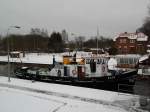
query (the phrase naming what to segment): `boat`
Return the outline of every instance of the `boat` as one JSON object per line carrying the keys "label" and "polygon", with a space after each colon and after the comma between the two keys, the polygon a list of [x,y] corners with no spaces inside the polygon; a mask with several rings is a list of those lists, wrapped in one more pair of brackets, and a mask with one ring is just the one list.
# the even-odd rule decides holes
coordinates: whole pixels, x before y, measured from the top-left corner
{"label": "boat", "polygon": [[138,66],[139,64],[138,69],[139,67],[138,71],[139,77],[141,79],[150,79],[150,55],[149,56],[148,54],[143,56],[139,59]]}
{"label": "boat", "polygon": [[115,56],[117,60],[117,67],[123,70],[124,68],[124,70],[128,70],[135,69],[136,68],[138,64],[138,60],[139,60],[141,56],[139,55],[131,54],[127,54],[125,55],[117,55]]}
{"label": "boat", "polygon": [[[72,56],[63,56],[63,62],[61,63],[55,62],[55,57],[53,57],[53,67],[49,68],[40,68],[36,69],[30,68],[26,68],[26,73],[23,73],[22,76],[23,77],[25,78],[30,77],[29,79],[42,80],[48,80],[55,81],[63,83],[68,83],[76,85],[91,86],[107,86],[111,87],[113,86],[118,87],[118,84],[134,85],[135,83],[135,78],[137,74],[137,70],[124,71],[118,70],[115,75],[113,75],[109,72],[108,68],[108,64],[107,64],[110,57],[100,56],[94,56],[86,57],[76,58],[76,55]],[[18,73],[18,71],[22,71],[20,70],[16,70],[16,77]]]}

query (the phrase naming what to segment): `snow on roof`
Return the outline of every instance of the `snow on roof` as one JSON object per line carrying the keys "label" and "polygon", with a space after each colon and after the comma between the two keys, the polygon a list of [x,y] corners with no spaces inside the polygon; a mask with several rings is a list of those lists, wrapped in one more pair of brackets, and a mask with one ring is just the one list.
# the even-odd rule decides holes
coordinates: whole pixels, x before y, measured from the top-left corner
{"label": "snow on roof", "polygon": [[12,54],[15,54],[22,53],[18,51],[9,52]]}
{"label": "snow on roof", "polygon": [[90,111],[99,112],[128,112],[128,108],[130,108],[130,111],[135,110],[139,107],[136,105],[139,101],[139,97],[129,94],[118,94],[118,92],[113,92],[109,91],[99,90],[87,88],[70,86],[66,85],[53,84],[49,83],[36,82],[32,83],[32,81],[19,79],[11,78],[11,82],[7,82],[7,77],[4,77],[0,76],[0,105],[0,109],[4,112],[43,112],[53,112],[57,110],[59,112],[92,112]]}
{"label": "snow on roof", "polygon": [[117,38],[120,37],[125,37],[133,39],[136,39],[136,37],[133,33],[129,33],[125,32],[124,33],[120,33],[117,37],[116,35],[114,39],[115,42]]}
{"label": "snow on roof", "polygon": [[139,62],[143,61],[149,58],[149,56],[147,55],[142,56],[139,60]]}
{"label": "snow on roof", "polygon": [[115,36],[113,39],[113,41],[117,41],[116,40],[118,37],[119,36]]}
{"label": "snow on roof", "polygon": [[22,69],[27,69],[29,67],[22,67]]}
{"label": "snow on roof", "polygon": [[118,37],[126,37],[130,39],[136,39],[138,41],[147,41],[148,40],[148,36],[147,36],[143,33],[139,32],[141,33],[131,33],[123,32],[125,33],[120,33],[118,36],[114,37],[114,40],[115,42]]}
{"label": "snow on roof", "polygon": [[150,50],[147,50],[147,53],[150,53]]}
{"label": "snow on roof", "polygon": [[147,41],[148,40],[148,36],[143,35],[139,35],[137,38],[137,41]]}
{"label": "snow on roof", "polygon": [[147,45],[147,47],[150,47],[150,45]]}

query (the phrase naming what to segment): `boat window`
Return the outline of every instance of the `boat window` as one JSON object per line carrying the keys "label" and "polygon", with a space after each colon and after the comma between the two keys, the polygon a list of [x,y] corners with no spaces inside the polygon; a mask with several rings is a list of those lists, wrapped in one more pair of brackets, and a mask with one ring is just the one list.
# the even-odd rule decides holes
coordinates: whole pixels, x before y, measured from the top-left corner
{"label": "boat window", "polygon": [[68,66],[64,66],[64,76],[68,76],[67,67]]}
{"label": "boat window", "polygon": [[137,63],[139,59],[138,58],[134,58],[134,63]]}
{"label": "boat window", "polygon": [[96,71],[96,63],[93,58],[90,62],[90,68],[92,73],[95,73]]}
{"label": "boat window", "polygon": [[102,64],[105,64],[105,60],[103,58],[102,60]]}
{"label": "boat window", "polygon": [[129,64],[134,64],[134,59],[130,58],[129,59]]}
{"label": "boat window", "polygon": [[65,67],[62,65],[57,64],[56,63],[55,68],[62,69]]}
{"label": "boat window", "polygon": [[139,58],[119,58],[118,60],[119,64],[133,64],[137,63],[138,59]]}
{"label": "boat window", "polygon": [[101,64],[102,62],[102,60],[101,59],[97,59],[97,64]]}
{"label": "boat window", "polygon": [[86,59],[86,64],[90,64],[90,59]]}

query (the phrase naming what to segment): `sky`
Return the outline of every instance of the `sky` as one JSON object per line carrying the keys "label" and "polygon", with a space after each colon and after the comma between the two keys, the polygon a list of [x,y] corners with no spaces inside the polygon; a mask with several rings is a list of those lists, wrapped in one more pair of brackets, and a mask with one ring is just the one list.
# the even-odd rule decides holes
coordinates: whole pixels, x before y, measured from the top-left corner
{"label": "sky", "polygon": [[[60,32],[64,29],[70,34],[74,33],[77,37],[79,35],[89,37],[97,35],[97,27],[99,30],[99,34],[108,37],[112,38],[118,34],[122,32],[135,32],[137,28],[141,27],[145,18],[148,14],[148,5],[150,2],[149,0],[0,0],[0,35],[7,34],[8,28],[15,25],[21,26],[21,29],[17,29],[11,28],[8,33],[29,33],[31,28],[42,28],[47,29],[50,35],[54,31]],[[71,35],[70,38],[74,38]]]}

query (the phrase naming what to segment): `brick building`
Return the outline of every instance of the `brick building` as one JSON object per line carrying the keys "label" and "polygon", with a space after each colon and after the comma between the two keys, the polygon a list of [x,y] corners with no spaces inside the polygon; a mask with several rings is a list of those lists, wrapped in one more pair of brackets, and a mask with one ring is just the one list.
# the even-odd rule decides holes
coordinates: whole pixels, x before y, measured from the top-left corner
{"label": "brick building", "polygon": [[118,35],[118,36],[114,38],[115,46],[117,48],[118,52],[118,54],[141,54],[150,53],[150,39],[145,34],[141,33],[129,33],[125,32]]}

